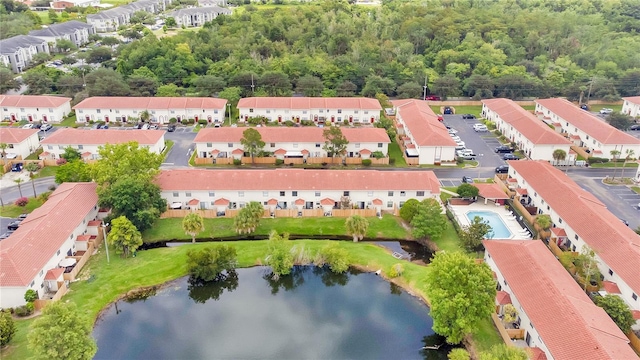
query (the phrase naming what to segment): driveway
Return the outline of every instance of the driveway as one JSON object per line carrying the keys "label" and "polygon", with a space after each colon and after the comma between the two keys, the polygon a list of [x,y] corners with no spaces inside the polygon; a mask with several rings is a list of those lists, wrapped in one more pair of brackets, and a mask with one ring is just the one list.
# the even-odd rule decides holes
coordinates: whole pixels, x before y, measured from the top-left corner
{"label": "driveway", "polygon": [[465,142],[466,148],[471,149],[479,156],[475,159],[479,161],[479,166],[486,169],[494,168],[505,163],[499,155],[494,152],[494,148],[500,144],[496,136],[490,132],[475,132],[473,125],[481,122],[478,120],[464,120],[461,115],[444,115],[445,123],[458,131],[457,135]]}
{"label": "driveway", "polygon": [[197,133],[193,132],[191,127],[179,127],[173,132],[167,132],[165,135],[165,139],[173,141],[174,145],[167,155],[163,164],[162,165],[163,168],[168,167],[185,167],[189,166],[188,162],[192,152],[195,148],[195,144],[193,142]]}

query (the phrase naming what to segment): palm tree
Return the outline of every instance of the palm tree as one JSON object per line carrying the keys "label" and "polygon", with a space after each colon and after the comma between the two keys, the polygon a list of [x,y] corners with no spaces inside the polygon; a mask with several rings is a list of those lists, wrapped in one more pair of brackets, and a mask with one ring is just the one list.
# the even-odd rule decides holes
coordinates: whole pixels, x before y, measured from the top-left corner
{"label": "palm tree", "polygon": [[613,161],[614,161],[614,170],[612,180],[615,180],[615,176],[617,171],[617,160],[620,154],[620,151],[618,150],[611,150],[610,153],[611,156]]}
{"label": "palm tree", "polygon": [[362,216],[356,215],[348,217],[345,224],[346,226],[347,233],[353,237],[353,241],[356,242],[363,239],[367,231],[369,224],[368,220]]}
{"label": "palm tree", "polygon": [[14,181],[18,186],[19,191],[20,195],[20,197],[23,197],[23,195],[21,191],[21,185],[19,184],[23,183],[23,180],[20,178],[15,179]]}
{"label": "palm tree", "polygon": [[234,226],[237,233],[241,234],[248,233],[252,232],[252,228],[255,228],[255,222],[253,217],[249,211],[243,211],[247,208],[244,208],[239,211],[237,215],[234,219]]}
{"label": "palm tree", "polygon": [[201,215],[197,213],[191,213],[183,218],[182,226],[184,231],[189,235],[191,235],[192,239],[192,243],[195,243],[195,239],[198,233],[204,230],[204,224],[203,219]]}
{"label": "palm tree", "polygon": [[566,158],[567,153],[564,150],[560,149],[556,149],[552,154],[552,156],[556,163],[556,166],[560,161],[564,161]]}
{"label": "palm tree", "polygon": [[3,165],[6,165],[7,161],[6,156],[6,149],[8,148],[8,144],[3,142],[4,143],[0,143],[0,148],[2,155],[3,161]]}
{"label": "palm tree", "polygon": [[38,164],[34,162],[29,162],[25,167],[25,171],[26,169],[29,173],[29,177],[30,177],[33,189],[34,197],[38,196],[37,195],[35,187],[34,178],[35,180],[35,172],[36,172],[41,168]]}
{"label": "palm tree", "polygon": [[625,159],[625,160],[623,163],[621,170],[621,178],[624,178],[624,169],[627,163],[630,159],[632,159],[635,154],[635,151],[632,149],[626,149],[625,154],[626,154]]}

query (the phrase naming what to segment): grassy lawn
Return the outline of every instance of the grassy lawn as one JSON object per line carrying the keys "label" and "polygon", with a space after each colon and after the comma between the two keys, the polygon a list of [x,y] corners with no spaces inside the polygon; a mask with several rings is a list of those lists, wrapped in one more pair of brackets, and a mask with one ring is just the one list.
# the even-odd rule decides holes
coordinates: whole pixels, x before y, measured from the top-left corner
{"label": "grassy lawn", "polygon": [[407,165],[402,153],[402,152],[398,144],[394,141],[389,144],[388,150],[388,154],[390,159],[395,159],[395,163],[394,166],[397,167],[406,167]]}
{"label": "grassy lawn", "polygon": [[439,250],[450,251],[448,252],[455,251],[461,251],[462,249],[460,245],[460,240],[451,221],[447,221],[447,227],[445,231],[442,235],[439,240],[432,240],[438,247]]}
{"label": "grassy lawn", "polygon": [[491,319],[490,318],[483,321],[473,334],[473,341],[479,351],[486,351],[490,350],[491,346],[498,344],[503,343],[502,339],[500,336]]}
{"label": "grassy lawn", "polygon": [[57,166],[46,166],[40,170],[36,175],[35,177],[37,178],[41,178],[46,177],[55,176],[57,171],[59,167]]}
{"label": "grassy lawn", "polygon": [[58,124],[54,124],[54,126],[65,127],[73,127],[76,123],[76,116],[75,114],[72,116],[70,116]]}
{"label": "grassy lawn", "polygon": [[165,158],[166,156],[174,145],[174,141],[170,140],[165,140],[165,150],[164,148],[163,154],[165,154]]}
{"label": "grassy lawn", "polygon": [[590,111],[594,112],[598,112],[603,108],[610,108],[615,112],[620,112],[622,109],[622,104],[620,103],[618,104],[595,104],[588,106],[590,107]]}
{"label": "grassy lawn", "polygon": [[[346,235],[345,218],[333,217],[323,217],[321,218],[265,218],[261,220],[260,224],[253,235],[268,235],[272,229],[282,233],[287,232],[293,235],[309,236],[314,235]],[[182,230],[182,218],[168,218],[158,220],[154,227],[144,232],[143,236],[144,242],[151,243],[166,240],[187,240],[192,238]],[[367,233],[367,237],[376,238],[407,239],[411,237],[407,230],[403,228],[396,217],[391,215],[385,215],[382,219],[368,218],[370,224]],[[236,236],[233,218],[218,218],[214,219],[204,219],[205,230],[198,235],[198,239],[206,239]]]}
{"label": "grassy lawn", "polygon": [[0,216],[5,217],[9,217],[14,218],[23,213],[30,213],[37,208],[41,206],[44,203],[36,198],[29,198],[29,202],[25,207],[21,207],[13,204],[8,204],[10,205],[5,204],[5,206],[0,208]]}
{"label": "grassy lawn", "polygon": [[[621,163],[607,162],[605,163],[596,163],[589,165],[590,167],[597,168],[613,168],[617,167],[618,169],[622,169],[622,165]],[[634,169],[638,167],[638,163],[636,162],[630,162],[625,165],[625,169],[630,168],[634,168]]]}
{"label": "grassy lawn", "polygon": [[640,194],[640,186],[631,186],[631,188],[630,186],[631,190],[639,194]]}
{"label": "grassy lawn", "polygon": [[535,109],[535,105],[521,105],[522,108],[529,111],[534,111]]}
{"label": "grassy lawn", "polygon": [[40,148],[33,153],[28,156],[25,160],[37,160],[39,159],[39,155],[44,151],[42,150],[44,149]]}
{"label": "grassy lawn", "polygon": [[43,25],[47,25],[52,24],[48,15],[48,11],[31,11],[35,14],[40,18],[42,26]]}

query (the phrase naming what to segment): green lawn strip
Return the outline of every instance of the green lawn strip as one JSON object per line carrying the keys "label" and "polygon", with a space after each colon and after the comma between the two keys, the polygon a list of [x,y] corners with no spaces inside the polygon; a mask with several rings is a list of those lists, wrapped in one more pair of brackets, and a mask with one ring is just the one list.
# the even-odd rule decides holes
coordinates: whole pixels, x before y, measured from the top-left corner
{"label": "green lawn strip", "polygon": [[[608,162],[604,163],[594,163],[590,165],[590,167],[597,168],[616,168],[617,166],[618,170],[622,170],[622,164],[620,163]],[[625,170],[629,168],[634,168],[634,169],[638,167],[638,163],[634,162],[630,162],[626,164],[625,169]]]}
{"label": "green lawn strip", "polygon": [[529,111],[534,111],[535,109],[535,105],[521,105],[522,108]]}
{"label": "green lawn strip", "polygon": [[[36,198],[29,198],[29,202],[25,207],[21,207],[14,204],[5,204],[5,206],[0,208],[0,216],[14,218],[23,213],[30,213],[37,208],[41,206],[43,202]],[[27,190],[26,188],[22,190]]]}
{"label": "green lawn strip", "polygon": [[25,160],[37,160],[39,159],[39,155],[44,151],[42,150],[44,149],[40,148],[33,153],[28,156],[27,157]]}
{"label": "green lawn strip", "polygon": [[165,148],[163,152],[163,153],[165,156],[169,153],[171,149],[174,145],[174,141],[170,140],[165,140]]}
{"label": "green lawn strip", "polygon": [[438,247],[438,249],[450,252],[453,251],[461,251],[462,249],[460,245],[460,240],[456,231],[451,221],[447,221],[447,227],[444,232],[440,238],[436,240],[432,240]]}
{"label": "green lawn strip", "polygon": [[76,125],[76,115],[74,115],[68,117],[58,124],[53,124],[54,126],[65,127],[74,127],[72,126]]}
{"label": "green lawn strip", "polygon": [[473,342],[476,347],[478,351],[488,351],[492,346],[504,343],[498,332],[491,318],[489,318],[482,321],[478,329],[473,332]]}
{"label": "green lawn strip", "polygon": [[609,108],[613,110],[615,112],[620,112],[622,109],[622,104],[620,103],[618,104],[597,104],[589,105],[590,109],[589,110],[593,112],[598,112],[602,109],[605,108]]}
{"label": "green lawn strip", "polygon": [[[337,235],[346,235],[345,218],[333,217],[309,218],[267,218],[261,219],[260,224],[253,235],[268,235],[273,229],[281,233],[286,232],[297,235],[324,235],[328,236]],[[167,240],[187,240],[192,238],[182,230],[182,218],[168,218],[158,220],[152,229],[147,230],[143,234],[144,241],[150,243]],[[382,219],[368,218],[370,224],[366,237],[377,238],[406,239],[411,237],[394,216],[385,214]],[[204,218],[205,230],[197,236],[201,239],[206,239],[236,236],[233,218]]]}
{"label": "green lawn strip", "polygon": [[388,150],[389,154],[388,154],[390,159],[395,159],[394,167],[406,167],[407,165],[402,153],[402,152],[399,146],[396,142],[391,142],[389,145]]}
{"label": "green lawn strip", "polygon": [[631,190],[639,194],[640,194],[640,186],[631,186],[631,188],[630,186]]}
{"label": "green lawn strip", "polygon": [[42,178],[46,177],[55,176],[59,167],[57,166],[45,166],[45,167],[41,169],[38,173],[35,174],[35,178]]}

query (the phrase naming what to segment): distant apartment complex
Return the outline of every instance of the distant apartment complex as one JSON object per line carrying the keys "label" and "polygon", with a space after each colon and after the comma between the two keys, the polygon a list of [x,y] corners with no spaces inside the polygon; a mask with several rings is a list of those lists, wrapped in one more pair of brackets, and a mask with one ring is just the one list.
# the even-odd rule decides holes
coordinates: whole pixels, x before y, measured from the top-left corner
{"label": "distant apartment complex", "polygon": [[444,124],[438,120],[438,116],[433,112],[426,101],[418,100],[409,99],[405,100],[395,100],[391,102],[395,110],[396,126],[399,139],[404,150],[404,155],[409,162],[413,159],[417,159],[416,164],[439,164],[443,162],[448,162],[455,161],[456,157],[455,151],[456,143],[450,136]]}
{"label": "distant apartment complex", "polygon": [[567,100],[560,98],[536,99],[536,114],[549,124],[555,127],[556,131],[568,137],[574,145],[585,149],[592,156],[602,158],[613,159],[612,151],[618,151],[620,157],[624,158],[626,150],[633,150],[635,154],[640,154],[640,140],[610,125],[602,119],[588,112],[581,109]]}
{"label": "distant apartment complex", "polygon": [[199,120],[206,120],[211,123],[224,121],[227,100],[223,99],[200,97],[92,97],[84,100],[74,106],[78,122],[101,121],[119,121],[123,122],[140,120],[141,114],[146,111],[151,122],[157,122],[161,124],[166,124],[172,119],[179,121],[188,119]]}
{"label": "distant apartment complex", "polygon": [[10,121],[14,122],[19,121],[59,123],[72,111],[70,106],[71,98],[56,96],[32,95],[0,95],[0,118],[4,121]]}
{"label": "distant apartment complex", "polygon": [[483,100],[482,114],[485,118],[494,122],[498,130],[511,142],[515,143],[529,159],[540,160],[553,161],[553,153],[557,150],[563,150],[566,155],[565,163],[572,164],[575,160],[576,154],[570,150],[571,142],[555,131],[529,111],[526,110],[511,100],[502,98],[496,99]]}
{"label": "distant apartment complex", "polygon": [[220,15],[230,15],[232,12],[228,9],[215,6],[211,6],[209,7],[197,7],[181,9],[176,10],[169,13],[165,16],[174,18],[178,27],[184,26],[187,27],[198,27],[202,26],[207,22],[212,21]]}
{"label": "distant apartment complex", "polygon": [[96,33],[95,28],[93,25],[75,20],[65,22],[51,25],[46,28],[39,30],[34,30],[29,32],[30,35],[44,40],[53,45],[51,46],[56,48],[55,43],[59,40],[70,40],[77,48],[89,42],[89,36]]}
{"label": "distant apartment complex", "polygon": [[[265,145],[263,151],[272,153],[276,158],[283,159],[289,157],[305,158],[314,157],[328,157],[327,153],[323,148],[325,141],[322,128],[314,127],[286,127],[282,128],[266,127],[253,128],[260,133]],[[197,158],[222,158],[233,157],[238,159],[243,156],[245,152],[241,141],[244,131],[249,128],[235,127],[225,127],[221,128],[205,128],[200,130],[195,139]],[[386,157],[390,140],[384,128],[342,128],[342,132],[349,142],[345,156],[350,157],[361,157],[366,160],[371,157],[373,153],[379,151]]]}
{"label": "distant apartment complex", "polygon": [[105,32],[116,31],[120,26],[129,24],[131,16],[137,11],[143,11],[154,14],[161,12],[166,10],[167,5],[171,4],[172,0],[139,0],[129,4],[102,11],[96,14],[91,14],[87,15],[87,23],[94,25],[97,32]]}
{"label": "distant apartment complex", "polygon": [[312,121],[316,123],[342,123],[346,121],[350,123],[368,124],[378,121],[380,117],[381,106],[377,99],[357,97],[337,97],[333,98],[323,97],[252,97],[240,99],[237,106],[239,113],[239,121],[244,122],[251,118],[262,117],[271,122],[283,122],[290,121],[299,123],[301,121]]}
{"label": "distant apartment complex", "polygon": [[334,170],[285,169],[265,170],[189,170],[163,170],[156,180],[161,189],[162,196],[170,204],[192,207],[196,209],[213,209],[222,214],[228,209],[242,208],[251,201],[258,201],[270,210],[283,209],[323,209],[328,215],[345,200],[357,208],[361,209],[392,210],[400,207],[409,199],[425,200],[429,198],[438,199],[440,192],[440,184],[433,171],[418,171]]}
{"label": "distant apartment complex", "polygon": [[67,8],[76,7],[97,7],[101,4],[99,0],[55,0],[52,2],[50,2],[50,7],[57,11],[62,11]]}
{"label": "distant apartment complex", "polygon": [[41,53],[49,54],[49,46],[46,40],[37,37],[26,35],[19,35],[4,40],[0,40],[0,63],[5,66],[9,67],[14,73],[22,73],[33,62],[33,58],[36,54]]}

